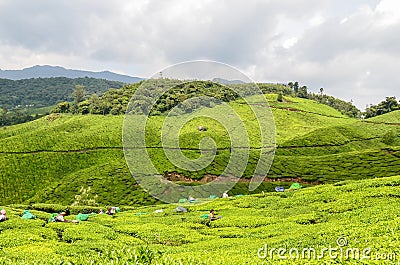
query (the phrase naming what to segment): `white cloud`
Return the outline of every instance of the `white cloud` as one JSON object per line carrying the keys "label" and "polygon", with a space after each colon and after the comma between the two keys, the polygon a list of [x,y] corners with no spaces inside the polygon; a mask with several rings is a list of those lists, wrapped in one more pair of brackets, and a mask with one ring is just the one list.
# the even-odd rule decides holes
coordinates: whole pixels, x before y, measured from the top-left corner
{"label": "white cloud", "polygon": [[379,17],[379,24],[385,26],[393,25],[394,24],[398,24],[400,21],[400,2],[397,0],[382,0],[376,7],[375,11]]}
{"label": "white cloud", "polygon": [[294,37],[287,39],[284,41],[282,46],[286,49],[288,49],[295,45],[298,41],[299,40],[295,37]]}
{"label": "white cloud", "polygon": [[310,20],[309,18],[309,22],[310,26],[318,26],[324,23],[326,19],[323,16],[319,15],[315,15],[317,16],[313,16]]}
{"label": "white cloud", "polygon": [[343,24],[347,22],[348,21],[348,17],[343,18],[340,22],[340,24]]}

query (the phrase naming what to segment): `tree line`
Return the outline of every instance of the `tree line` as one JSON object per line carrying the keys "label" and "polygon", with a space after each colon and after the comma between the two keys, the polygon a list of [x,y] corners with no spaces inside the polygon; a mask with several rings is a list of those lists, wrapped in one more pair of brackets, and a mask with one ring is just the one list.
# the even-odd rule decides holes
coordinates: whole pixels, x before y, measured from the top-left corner
{"label": "tree line", "polygon": [[[83,86],[76,86],[73,93],[74,97],[74,101],[66,101],[59,103],[52,112],[63,113],[115,115],[125,114],[129,103],[139,86],[142,86],[140,93],[135,95],[136,99],[130,106],[129,112],[150,114],[151,115],[159,115],[167,112],[177,106],[182,113],[189,112],[199,106],[206,106],[211,107],[221,101],[228,102],[239,98],[241,96],[228,87],[237,87],[241,91],[242,95],[251,95],[254,88],[254,84],[231,84],[227,86],[210,81],[194,81],[184,82],[180,80],[167,79],[164,78],[160,79],[154,79],[134,84],[125,85],[119,89],[110,89],[100,97],[96,94],[89,95]],[[352,103],[324,94],[324,88],[320,89],[319,93],[310,93],[307,86],[301,85],[297,82],[290,82],[287,84],[271,84],[263,83],[257,84],[263,94],[278,94],[278,100],[283,101],[283,96],[299,97],[314,100],[332,107],[338,110],[342,113],[350,117],[361,117],[361,112]],[[164,87],[170,88],[158,100],[154,105],[152,101]],[[192,98],[190,102],[185,101]]]}
{"label": "tree line", "polygon": [[369,118],[377,116],[394,111],[399,110],[400,110],[400,104],[393,95],[392,97],[386,97],[386,99],[376,105],[368,105],[364,114],[364,118]]}
{"label": "tree line", "polygon": [[[209,81],[198,81],[184,82],[180,80],[167,79],[163,78],[150,80],[129,85],[117,82],[93,78],[77,78],[73,79],[62,77],[54,78],[37,78],[17,80],[0,79],[0,125],[3,126],[26,122],[40,117],[47,113],[28,113],[27,109],[56,105],[52,112],[62,113],[114,115],[124,114],[131,98],[140,85],[145,86],[146,94],[139,96],[138,101],[132,104],[133,111],[144,110],[157,92],[154,87],[172,87],[156,103],[151,110],[147,110],[152,115],[157,115],[167,112],[179,104],[181,111],[186,113],[197,106],[211,106],[217,103],[216,101],[228,101],[236,99],[240,96],[224,85]],[[283,101],[283,96],[299,97],[313,100],[332,107],[350,117],[362,117],[369,118],[400,109],[400,105],[395,97],[388,97],[377,105],[368,105],[364,114],[351,103],[325,94],[324,89],[320,88],[318,93],[309,92],[309,88],[294,81],[287,84],[269,84],[263,83],[257,84],[263,93],[273,93],[278,94],[278,100]],[[252,84],[230,84],[229,86],[238,86],[246,93],[251,94]],[[197,97],[202,95],[214,98],[214,101],[195,99],[191,100],[190,104],[184,100]]]}

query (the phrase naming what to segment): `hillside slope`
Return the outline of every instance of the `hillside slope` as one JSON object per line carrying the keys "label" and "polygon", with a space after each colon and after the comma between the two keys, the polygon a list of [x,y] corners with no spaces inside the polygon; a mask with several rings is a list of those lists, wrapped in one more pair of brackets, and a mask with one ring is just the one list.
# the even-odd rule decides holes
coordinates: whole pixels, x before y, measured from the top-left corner
{"label": "hillside slope", "polygon": [[381,122],[386,123],[391,123],[395,125],[399,125],[400,123],[400,110],[396,110],[398,111],[393,111],[385,114],[370,118],[365,121],[369,122],[373,122],[377,123]]}
{"label": "hillside slope", "polygon": [[[159,205],[144,207],[122,207],[122,212],[113,217],[104,214],[90,217],[88,221],[76,225],[68,223],[46,223],[51,212],[70,209],[72,216],[65,217],[70,220],[79,212],[98,211],[99,208],[84,208],[53,205],[11,205],[3,208],[7,209],[8,220],[0,223],[0,245],[3,264],[91,264],[186,264],[265,264],[320,264],[394,264],[398,262],[400,247],[398,234],[400,227],[400,212],[398,205],[400,190],[400,176],[388,178],[341,182],[333,185],[328,184],[291,192],[270,193],[224,199],[216,199],[209,203],[200,205],[192,204],[184,206],[190,210],[186,213],[174,213],[175,205]],[[208,213],[211,208],[224,218],[209,223],[200,217]],[[36,220],[21,220],[20,216],[27,207],[37,216]],[[156,213],[155,209],[163,212]]]}
{"label": "hillside slope", "polygon": [[[28,123],[8,127],[0,131],[0,161],[2,165],[0,175],[0,198],[3,203],[17,203],[40,202],[72,204],[81,193],[89,188],[88,198],[96,198],[95,202],[100,204],[111,203],[128,205],[154,203],[153,199],[143,192],[130,174],[125,161],[122,146],[122,130],[123,116],[77,115],[53,115]],[[330,107],[308,100],[288,97],[286,103],[276,101],[276,95],[267,95],[275,120],[277,136],[277,148],[275,158],[266,181],[256,192],[273,189],[274,185],[273,181],[297,181],[305,183],[330,183],[342,180],[384,177],[398,174],[400,167],[400,144],[399,137],[395,137],[393,142],[385,143],[388,130],[396,136],[400,135],[400,127],[383,123],[370,123],[346,117]],[[229,160],[229,146],[225,131],[212,121],[203,119],[198,125],[195,121],[184,127],[180,136],[180,145],[189,149],[185,154],[190,157],[198,156],[198,144],[203,137],[209,136],[215,139],[219,151],[211,165],[197,172],[189,172],[181,169],[168,162],[160,145],[160,130],[164,116],[154,116],[148,121],[151,128],[146,136],[148,146],[157,147],[149,150],[159,170],[167,175],[173,173],[179,179],[185,176],[200,180],[206,175],[220,175]],[[244,177],[251,177],[257,163],[258,149],[258,135],[250,130],[250,139],[252,146],[248,165]],[[238,111],[246,115],[248,109],[238,101],[228,103]],[[245,193],[246,180],[234,192]],[[202,134],[197,129],[200,123],[210,129]],[[245,125],[251,129],[253,122],[249,121]]]}

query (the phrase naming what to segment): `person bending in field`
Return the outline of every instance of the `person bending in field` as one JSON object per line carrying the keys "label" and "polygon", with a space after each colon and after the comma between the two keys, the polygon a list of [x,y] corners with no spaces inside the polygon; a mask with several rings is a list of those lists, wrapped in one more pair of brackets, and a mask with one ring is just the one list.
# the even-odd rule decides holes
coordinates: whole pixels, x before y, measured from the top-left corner
{"label": "person bending in field", "polygon": [[211,210],[209,214],[209,217],[210,221],[214,221],[218,219],[222,218],[222,216],[217,216],[215,215],[215,211],[213,210]]}
{"label": "person bending in field", "polygon": [[222,198],[232,198],[228,195],[228,191],[226,191],[222,194]]}
{"label": "person bending in field", "polygon": [[73,221],[65,219],[64,217],[66,214],[65,212],[61,212],[61,213],[57,215],[54,219],[54,222],[65,222],[70,223],[68,222],[78,223],[78,220],[71,220]]}
{"label": "person bending in field", "polygon": [[6,210],[2,209],[4,210],[1,210],[0,215],[0,222],[2,222],[6,220],[7,219],[6,214]]}
{"label": "person bending in field", "polygon": [[194,197],[190,196],[189,195],[188,200],[190,203],[197,201],[196,200]]}
{"label": "person bending in field", "polygon": [[106,214],[113,216],[114,215],[119,212],[120,212],[120,208],[118,207],[112,206],[114,207],[109,207],[106,212]]}
{"label": "person bending in field", "polygon": [[109,207],[106,212],[106,214],[113,216],[115,213],[116,215],[116,207]]}

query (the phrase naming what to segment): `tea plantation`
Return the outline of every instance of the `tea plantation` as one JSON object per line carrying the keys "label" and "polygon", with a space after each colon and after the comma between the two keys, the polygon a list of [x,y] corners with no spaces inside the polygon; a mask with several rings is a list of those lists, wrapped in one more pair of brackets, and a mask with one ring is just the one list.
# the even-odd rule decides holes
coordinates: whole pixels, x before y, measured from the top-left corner
{"label": "tea plantation", "polygon": [[[250,148],[249,160],[242,179],[229,193],[231,198],[202,199],[208,203],[185,203],[179,205],[189,209],[186,213],[175,212],[176,205],[166,205],[149,196],[135,181],[126,164],[122,143],[123,116],[53,114],[31,122],[2,128],[0,132],[0,208],[7,210],[7,220],[0,223],[0,264],[398,264],[400,260],[400,212],[399,208],[400,186],[400,110],[369,119],[361,120],[347,117],[334,109],[310,100],[285,96],[283,103],[278,101],[278,95],[268,94],[268,99],[276,128],[276,150],[271,168],[263,183],[250,195],[247,187],[257,164],[262,144],[257,122],[249,107],[241,99],[227,103],[240,116],[248,132]],[[216,156],[210,165],[198,171],[183,170],[167,160],[161,142],[161,129],[167,117],[163,115],[150,116],[146,126],[146,148],[156,168],[166,176],[175,178],[176,182],[193,185],[204,183],[206,178],[220,175],[228,163],[230,155],[229,132],[215,120],[202,117],[191,120],[180,129],[179,146],[188,158],[200,157],[199,144],[205,136],[212,138],[216,146]],[[66,218],[72,221],[78,213],[96,213],[111,205],[121,206],[122,211],[113,216],[97,214],[77,224],[47,222],[51,213],[65,211],[70,213]],[[37,219],[22,221],[21,216],[26,209],[30,209]],[[220,219],[213,221],[203,217],[213,208]],[[304,188],[299,190],[288,190],[293,181],[301,183]],[[218,106],[197,110],[206,113],[220,110]],[[283,186],[287,191],[275,192],[275,186]],[[200,132],[199,125],[208,129]]]}
{"label": "tea plantation", "polygon": [[[65,205],[102,205],[107,204],[130,205],[151,205],[157,202],[138,186],[127,168],[122,147],[122,132],[123,116],[53,114],[44,118],[27,123],[3,128],[0,133],[0,202],[5,205],[19,203],[57,203]],[[289,186],[293,180],[308,185],[324,183],[333,183],[344,180],[374,178],[396,175],[400,172],[400,140],[399,111],[394,112],[364,121],[346,117],[334,109],[310,100],[297,98],[285,97],[285,102],[277,102],[277,95],[266,95],[273,113],[276,127],[276,150],[274,160],[266,181],[255,192],[272,191],[276,185]],[[186,148],[185,155],[194,158],[199,156],[198,144],[203,137],[212,137],[216,143],[218,151],[214,161],[205,169],[195,172],[185,171],[170,163],[166,158],[160,142],[160,132],[165,116],[153,116],[149,119],[146,139],[149,153],[158,170],[167,174],[171,173],[201,181],[204,175],[219,175],[224,170],[230,155],[229,148],[230,144],[227,131],[220,125],[211,120],[203,119],[192,120],[182,128],[180,136],[180,147]],[[248,130],[251,147],[249,161],[243,177],[250,178],[257,164],[260,144],[259,135],[253,128],[257,126],[248,107],[241,100],[228,102],[230,106],[244,117],[244,124]],[[232,191],[237,194],[248,194],[247,181],[242,181]],[[208,130],[200,133],[197,129],[199,125],[207,126]]]}
{"label": "tea plantation", "polygon": [[[400,176],[356,181],[346,181],[306,188],[295,191],[276,192],[223,199],[217,198],[206,204],[189,203],[182,205],[188,209],[188,213],[177,213],[173,211],[177,205],[160,205],[136,207],[122,207],[122,211],[112,217],[106,214],[91,216],[88,220],[77,224],[67,223],[46,223],[50,213],[54,211],[68,210],[72,213],[66,218],[72,220],[78,212],[98,211],[99,207],[63,206],[46,204],[20,205],[12,205],[0,207],[7,210],[8,220],[0,223],[0,244],[1,264],[397,264],[400,260],[400,211],[398,204],[400,189]],[[201,217],[211,209],[223,218],[211,222]],[[36,220],[21,220],[22,211],[28,207],[35,216]]]}

